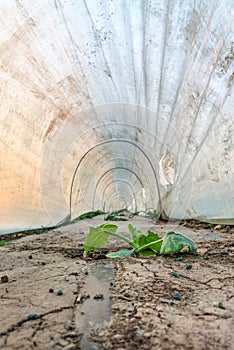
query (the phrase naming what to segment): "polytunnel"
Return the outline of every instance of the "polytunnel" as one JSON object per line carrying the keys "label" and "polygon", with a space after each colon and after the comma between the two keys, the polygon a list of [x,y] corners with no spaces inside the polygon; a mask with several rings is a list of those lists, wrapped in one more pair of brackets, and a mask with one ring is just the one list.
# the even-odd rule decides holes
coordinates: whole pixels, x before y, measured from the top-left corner
{"label": "polytunnel", "polygon": [[0,7],[1,78],[0,107],[1,127],[0,131],[1,151],[0,163],[1,223],[0,232],[8,232],[56,224],[67,217],[74,218],[87,211],[104,210],[108,212],[124,208],[134,213],[155,210],[166,218],[193,218],[210,222],[233,223],[234,213],[234,116],[234,32],[233,28],[234,14],[234,0],[211,1],[207,0],[135,0],[42,0],[37,2],[28,0],[1,0]]}

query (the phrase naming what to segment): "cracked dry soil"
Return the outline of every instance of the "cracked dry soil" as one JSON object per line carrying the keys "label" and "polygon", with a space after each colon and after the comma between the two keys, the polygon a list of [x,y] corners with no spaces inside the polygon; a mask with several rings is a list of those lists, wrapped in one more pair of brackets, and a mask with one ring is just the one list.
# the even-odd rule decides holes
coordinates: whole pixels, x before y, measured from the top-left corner
{"label": "cracked dry soil", "polygon": [[[194,255],[183,253],[171,256],[159,256],[156,260],[136,257],[124,258],[112,261],[115,267],[115,282],[110,284],[113,316],[110,322],[96,329],[94,324],[90,337],[98,349],[108,350],[139,349],[195,349],[200,350],[233,349],[234,339],[233,333],[234,321],[234,276],[233,261],[234,251],[233,234],[229,233],[224,241],[196,241],[199,247],[198,254]],[[87,292],[85,288],[87,272],[92,265],[110,262],[100,253],[92,259],[83,259],[82,243],[80,237],[75,240],[73,235],[67,235],[63,232],[51,232],[37,236],[32,236],[0,248],[0,267],[1,275],[7,275],[10,280],[0,284],[0,349],[9,350],[18,349],[65,350],[82,349],[80,325],[82,310],[81,305],[86,302]],[[214,306],[214,302],[222,302],[221,307]],[[181,300],[174,300],[175,295],[181,296]],[[57,290],[62,290],[62,295],[56,295]],[[178,256],[183,257],[182,261],[175,260]],[[97,298],[96,303],[106,302]],[[177,272],[179,276],[175,277],[171,272]],[[192,265],[192,269],[186,269],[187,265]]]}

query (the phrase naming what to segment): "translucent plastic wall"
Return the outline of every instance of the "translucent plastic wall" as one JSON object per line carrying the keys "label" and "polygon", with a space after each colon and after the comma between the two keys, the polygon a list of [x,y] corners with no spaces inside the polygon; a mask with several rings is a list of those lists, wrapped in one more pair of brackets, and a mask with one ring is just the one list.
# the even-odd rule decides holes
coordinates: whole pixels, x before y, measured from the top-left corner
{"label": "translucent plastic wall", "polygon": [[123,208],[136,212],[154,209],[171,218],[202,218],[226,222],[234,217],[234,92],[233,88],[234,74],[234,0],[174,0],[99,0],[0,0],[0,61],[1,65],[0,114],[0,196],[1,232],[57,223],[70,213],[74,217],[86,211],[97,209],[113,210]]}

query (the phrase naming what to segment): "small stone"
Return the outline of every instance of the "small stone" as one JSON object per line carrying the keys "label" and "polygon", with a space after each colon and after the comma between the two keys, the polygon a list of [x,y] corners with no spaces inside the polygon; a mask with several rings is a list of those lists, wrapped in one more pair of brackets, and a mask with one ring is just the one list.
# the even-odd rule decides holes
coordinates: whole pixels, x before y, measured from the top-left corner
{"label": "small stone", "polygon": [[179,276],[180,275],[176,272],[172,272],[171,275],[178,278]]}
{"label": "small stone", "polygon": [[28,315],[27,319],[30,320],[35,320],[39,318],[39,315],[35,314],[32,314]]}
{"label": "small stone", "polygon": [[192,264],[186,266],[186,270],[188,270],[192,269]]}
{"label": "small stone", "polygon": [[203,258],[203,259],[208,260],[209,258],[209,256],[205,255]]}
{"label": "small stone", "polygon": [[114,336],[113,334],[113,339],[116,340],[120,340],[124,338],[124,335],[120,334],[115,334]]}
{"label": "small stone", "polygon": [[98,300],[104,299],[104,298],[103,294],[99,293],[101,294],[96,294],[93,298],[93,299]]}
{"label": "small stone", "polygon": [[68,345],[69,345],[69,341],[68,341],[64,339],[60,339],[59,341],[58,339],[58,344],[62,346],[63,348]]}
{"label": "small stone", "polygon": [[176,257],[176,261],[183,261],[183,258],[182,257],[178,257],[177,259]]}
{"label": "small stone", "polygon": [[146,332],[142,334],[144,335],[143,336],[147,338],[148,338],[152,337],[152,333],[150,332]]}
{"label": "small stone", "polygon": [[53,287],[52,289],[51,287],[49,290],[49,293],[53,293],[54,291]]}
{"label": "small stone", "polygon": [[59,290],[55,293],[59,296],[63,294],[62,290]]}
{"label": "small stone", "polygon": [[78,272],[72,272],[68,275],[73,276],[78,276]]}
{"label": "small stone", "polygon": [[28,256],[28,259],[32,259],[33,258],[31,254]]}
{"label": "small stone", "polygon": [[85,271],[84,274],[87,275],[89,274],[88,271]]}
{"label": "small stone", "polygon": [[220,302],[214,302],[213,305],[215,307],[217,307],[221,309],[225,309],[224,305],[223,305],[222,301],[218,301]]}
{"label": "small stone", "polygon": [[8,283],[9,281],[9,277],[6,275],[2,275],[1,278],[1,282],[4,283]]}
{"label": "small stone", "polygon": [[182,300],[182,297],[179,295],[175,295],[173,296],[174,300],[178,300],[178,301]]}

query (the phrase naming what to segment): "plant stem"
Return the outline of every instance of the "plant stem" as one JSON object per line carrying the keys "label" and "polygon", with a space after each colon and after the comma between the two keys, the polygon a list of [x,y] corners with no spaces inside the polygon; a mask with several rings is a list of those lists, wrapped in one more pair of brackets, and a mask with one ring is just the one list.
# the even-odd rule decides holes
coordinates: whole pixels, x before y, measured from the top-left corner
{"label": "plant stem", "polygon": [[155,244],[163,241],[163,237],[162,239],[159,239],[159,240],[148,243],[141,247],[137,249],[135,249],[135,252],[138,253]]}
{"label": "plant stem", "polygon": [[134,245],[132,241],[131,241],[126,237],[120,234],[111,232],[105,230],[105,234],[106,233],[110,235],[114,236],[123,240],[129,244],[134,247]]}

